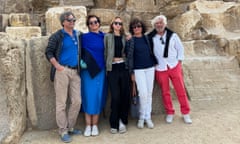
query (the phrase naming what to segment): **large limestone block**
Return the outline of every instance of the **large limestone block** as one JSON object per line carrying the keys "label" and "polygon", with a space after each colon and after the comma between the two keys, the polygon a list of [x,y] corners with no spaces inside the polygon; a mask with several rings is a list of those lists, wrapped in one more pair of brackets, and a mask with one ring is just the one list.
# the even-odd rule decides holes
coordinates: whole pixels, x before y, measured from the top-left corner
{"label": "large limestone block", "polygon": [[108,9],[111,8],[111,9],[115,9],[115,5],[116,7],[115,2],[117,0],[94,0],[95,6],[97,8],[104,8]]}
{"label": "large limestone block", "polygon": [[109,32],[109,26],[114,17],[119,16],[120,16],[123,22],[123,26],[125,30],[126,33],[128,33],[128,25],[132,16],[132,13],[130,12],[122,12],[118,10],[112,9],[106,9],[99,8],[95,9],[91,9],[88,14],[93,14],[98,16],[99,18],[100,16],[101,22],[101,30],[105,32]]}
{"label": "large limestone block", "polygon": [[[7,97],[5,93],[4,87],[4,83],[0,82],[0,144],[2,140],[8,133],[9,131],[9,125],[8,121],[9,117],[8,116],[7,101]],[[2,77],[0,72],[0,81],[2,81]]]}
{"label": "large limestone block", "polygon": [[234,56],[230,57],[224,56],[215,56],[213,57],[195,57],[187,58],[185,59],[183,67],[186,85],[190,96],[192,100],[216,100],[227,99],[230,97],[235,97],[239,96],[240,90],[240,82],[239,80],[240,76],[240,72],[239,65],[237,60]]}
{"label": "large limestone block", "polygon": [[44,37],[38,38],[34,38],[30,40],[28,46],[26,50],[26,62],[27,68],[26,66],[27,86],[28,95],[27,102],[27,107],[30,121],[33,128],[42,129],[47,129],[56,128],[55,109],[55,94],[53,86],[53,84],[50,80],[50,63],[46,60],[45,55],[45,49],[47,45],[48,39],[47,35]]}
{"label": "large limestone block", "polygon": [[7,14],[12,13],[18,13],[29,12],[29,10],[31,7],[31,1],[33,0],[2,0],[0,8],[1,6],[3,7],[3,11],[0,11]]}
{"label": "large limestone block", "polygon": [[[200,29],[199,29],[202,18],[199,12],[195,11],[196,10],[192,10],[185,13],[180,16],[179,16],[172,20],[172,23],[169,23],[170,27],[174,29],[173,30],[184,40],[201,39],[202,37],[200,36],[204,35]],[[193,31],[198,31],[199,33],[198,35],[194,35],[194,33],[198,33]]]}
{"label": "large limestone block", "polygon": [[9,22],[10,26],[17,27],[29,26],[31,25],[30,18],[29,14],[25,13],[11,13],[9,16]]}
{"label": "large limestone block", "polygon": [[[229,40],[229,44],[227,48],[226,47],[226,52],[227,52],[231,55],[235,55],[237,58],[239,62],[239,66],[240,64],[240,38],[238,37],[235,38],[237,39],[231,39]],[[239,35],[240,37],[240,34]]]}
{"label": "large limestone block", "polygon": [[234,2],[213,1],[209,1],[197,0],[189,5],[189,9],[198,11],[201,15],[202,18],[201,23],[201,28],[205,30],[207,32],[208,36],[209,39],[221,37],[234,37],[235,35],[239,35],[239,31],[240,27],[239,24],[240,20],[239,15],[240,11],[239,9],[240,5],[238,3]]}
{"label": "large limestone block", "polygon": [[89,14],[93,14],[98,16],[99,18],[100,16],[102,26],[103,25],[107,25],[108,27],[114,17],[116,16],[120,16],[120,14],[117,10],[107,9],[92,9],[89,13]]}
{"label": "large limestone block", "polygon": [[8,17],[10,17],[6,14],[0,14],[0,32],[4,32],[6,27],[8,26]]}
{"label": "large limestone block", "polygon": [[61,1],[64,3],[61,3],[65,5],[78,6],[94,6],[94,4],[93,0],[58,0],[61,2]]}
{"label": "large limestone block", "polygon": [[5,33],[0,33],[0,58],[1,72],[0,70],[1,76],[1,85],[4,86],[5,93],[7,98],[6,102],[7,104],[8,113],[9,131],[10,131],[8,134],[2,141],[3,144],[13,144],[17,143],[24,131],[26,127],[26,93],[25,88],[26,90],[25,83],[26,79],[25,78],[25,45],[26,45],[25,41],[21,40],[13,39],[8,35]]}
{"label": "large limestone block", "polygon": [[11,36],[15,38],[24,39],[30,39],[34,37],[41,37],[41,28],[36,26],[32,26],[34,27],[7,27],[6,29],[6,33],[7,33]]}
{"label": "large limestone block", "polygon": [[207,40],[199,40],[195,41],[187,41],[183,42],[185,55],[187,57],[202,56],[213,56],[226,55],[225,49],[222,47],[220,47],[221,45],[218,46],[218,42],[217,41]]}
{"label": "large limestone block", "polygon": [[195,9],[199,11],[201,13],[210,13],[208,14],[215,13],[222,13],[226,11],[228,9],[236,4],[235,2],[231,2],[217,1],[213,1],[201,0],[197,0],[193,2],[189,5],[189,9]]}
{"label": "large limestone block", "polygon": [[49,35],[57,31],[57,30],[62,28],[59,18],[61,13],[63,13],[65,11],[72,11],[74,14],[77,20],[75,23],[75,29],[79,30],[83,32],[87,32],[88,30],[87,26],[86,25],[86,16],[87,14],[86,7],[82,6],[65,6],[61,7],[56,7],[48,9],[48,11],[46,13],[46,30],[47,35]]}

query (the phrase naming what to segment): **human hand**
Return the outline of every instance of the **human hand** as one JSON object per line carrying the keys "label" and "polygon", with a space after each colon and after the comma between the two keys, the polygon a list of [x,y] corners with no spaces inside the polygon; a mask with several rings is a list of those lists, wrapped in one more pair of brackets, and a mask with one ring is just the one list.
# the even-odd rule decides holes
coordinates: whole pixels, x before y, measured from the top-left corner
{"label": "human hand", "polygon": [[63,71],[64,70],[64,66],[63,66],[59,64],[58,63],[56,67],[55,65],[56,70],[59,71]]}

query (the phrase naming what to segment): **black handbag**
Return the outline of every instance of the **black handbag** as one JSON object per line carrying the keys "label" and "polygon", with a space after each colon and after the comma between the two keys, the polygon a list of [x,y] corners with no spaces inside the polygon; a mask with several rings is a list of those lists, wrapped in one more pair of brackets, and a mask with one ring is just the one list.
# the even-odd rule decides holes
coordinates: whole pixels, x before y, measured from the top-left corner
{"label": "black handbag", "polygon": [[131,113],[131,117],[134,118],[138,119],[139,117],[139,98],[137,90],[136,83],[134,82],[132,82],[132,88],[131,88],[132,90],[131,99],[132,97],[131,102],[131,109],[130,107]]}

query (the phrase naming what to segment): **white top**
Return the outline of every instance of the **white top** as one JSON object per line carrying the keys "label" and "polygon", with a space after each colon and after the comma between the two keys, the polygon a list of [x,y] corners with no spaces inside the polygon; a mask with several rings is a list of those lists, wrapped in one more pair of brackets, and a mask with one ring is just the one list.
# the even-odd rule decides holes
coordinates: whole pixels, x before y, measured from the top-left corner
{"label": "white top", "polygon": [[164,44],[163,45],[161,39],[160,41],[161,36],[157,34],[153,38],[154,48],[153,46],[154,55],[156,56],[158,63],[155,68],[158,71],[165,71],[167,70],[167,66],[171,68],[174,68],[178,63],[178,62],[183,60],[184,58],[184,48],[182,43],[179,37],[176,33],[173,33],[171,37],[170,37],[168,53],[168,57],[166,58],[163,57],[164,53],[164,49],[166,44],[166,30],[162,38],[164,42]]}

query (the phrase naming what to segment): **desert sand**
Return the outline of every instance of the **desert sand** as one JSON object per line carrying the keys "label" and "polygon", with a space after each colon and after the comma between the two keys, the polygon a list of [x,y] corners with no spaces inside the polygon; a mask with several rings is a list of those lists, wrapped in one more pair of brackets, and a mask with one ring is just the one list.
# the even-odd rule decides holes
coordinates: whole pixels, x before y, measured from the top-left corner
{"label": "desert sand", "polygon": [[[226,99],[222,100],[198,101],[191,101],[191,115],[193,122],[192,124],[186,124],[184,123],[179,110],[179,106],[177,101],[174,101],[174,105],[176,110],[173,123],[168,125],[164,120],[164,114],[153,115],[153,121],[155,125],[154,129],[149,129],[146,127],[143,129],[138,129],[136,126],[136,119],[131,118],[128,125],[128,129],[127,133],[121,134],[111,134],[109,131],[109,126],[108,119],[101,118],[99,127],[100,131],[100,135],[95,137],[73,136],[71,144],[148,144],[216,144],[240,144],[240,102],[239,98],[229,98],[229,100]],[[19,144],[62,144],[56,129],[53,130],[43,131],[32,130],[28,130],[23,136]],[[79,119],[77,127],[84,131],[84,122],[82,117]]]}

